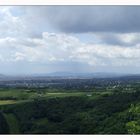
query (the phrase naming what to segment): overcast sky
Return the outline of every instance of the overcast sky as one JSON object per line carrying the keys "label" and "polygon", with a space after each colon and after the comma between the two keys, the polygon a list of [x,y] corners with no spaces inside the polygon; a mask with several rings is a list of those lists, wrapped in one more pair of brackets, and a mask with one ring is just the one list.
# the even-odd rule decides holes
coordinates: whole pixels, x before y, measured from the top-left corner
{"label": "overcast sky", "polygon": [[140,6],[13,6],[0,6],[0,74],[34,74],[55,72],[59,71],[76,72],[106,72],[129,73],[140,73]]}

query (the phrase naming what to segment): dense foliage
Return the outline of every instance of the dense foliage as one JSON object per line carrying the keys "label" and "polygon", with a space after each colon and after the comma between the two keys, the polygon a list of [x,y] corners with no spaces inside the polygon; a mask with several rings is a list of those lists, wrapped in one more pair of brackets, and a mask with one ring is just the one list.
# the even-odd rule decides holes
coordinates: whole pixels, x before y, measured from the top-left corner
{"label": "dense foliage", "polygon": [[1,111],[0,113],[0,134],[4,134],[9,133],[9,128],[7,123]]}
{"label": "dense foliage", "polygon": [[[39,97],[29,101],[17,104],[7,105],[0,106],[1,113],[0,114],[0,129],[1,133],[12,133],[17,134],[15,133],[34,134],[140,134],[140,118],[139,120],[140,113],[140,104],[139,106],[140,96],[139,91],[129,93],[127,92],[121,92],[123,91],[117,92],[115,90],[113,94],[102,94],[97,97],[90,97],[81,95],[81,96],[60,97],[46,98]],[[9,120],[7,119],[14,120],[13,124],[11,125]],[[13,128],[14,123],[15,123],[15,127]],[[6,116],[4,119],[4,115]]]}

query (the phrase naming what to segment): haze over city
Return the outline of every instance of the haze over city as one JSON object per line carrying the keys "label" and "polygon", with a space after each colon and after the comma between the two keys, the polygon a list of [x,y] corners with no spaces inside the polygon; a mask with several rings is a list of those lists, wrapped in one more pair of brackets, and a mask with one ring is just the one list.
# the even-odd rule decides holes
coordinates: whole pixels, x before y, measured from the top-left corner
{"label": "haze over city", "polygon": [[32,74],[36,73],[39,74],[43,73],[60,72],[87,73],[103,72],[128,73],[139,74],[140,68],[140,13],[140,7],[126,6],[1,6],[0,11],[0,74]]}

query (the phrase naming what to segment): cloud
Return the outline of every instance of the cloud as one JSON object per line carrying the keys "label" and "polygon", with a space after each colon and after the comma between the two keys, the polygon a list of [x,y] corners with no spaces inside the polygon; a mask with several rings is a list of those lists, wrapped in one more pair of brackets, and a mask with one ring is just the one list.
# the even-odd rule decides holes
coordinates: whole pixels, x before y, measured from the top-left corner
{"label": "cloud", "polygon": [[[25,37],[40,37],[43,31],[49,28],[46,28],[47,23],[44,23],[44,18],[46,21],[46,17],[43,17],[39,18],[40,15],[39,14],[37,15],[35,11],[37,10],[32,7],[34,7],[35,6],[1,6],[0,13],[0,30],[1,30],[0,34],[0,38],[9,37],[13,37],[21,39]],[[34,10],[29,11],[28,9],[34,9]],[[40,8],[39,8],[40,10],[42,9]]]}
{"label": "cloud", "polygon": [[[43,32],[48,31],[52,32],[59,31],[66,33],[78,33],[99,32],[121,33],[131,33],[140,32],[140,14],[139,16],[140,11],[140,7],[138,6],[19,6],[15,6],[11,7],[8,7],[3,13],[5,17],[6,20],[10,20],[6,22],[13,24],[12,28],[10,25],[9,25],[11,29],[21,30],[27,34],[33,37],[40,37],[42,33]],[[4,9],[6,9],[5,6]]]}
{"label": "cloud", "polygon": [[49,6],[40,11],[44,13],[43,16],[45,15],[49,22],[57,29],[63,32],[83,33],[88,32],[113,32],[122,33],[139,32],[140,30],[140,7],[138,6]]}
{"label": "cloud", "polygon": [[[14,6],[10,7],[3,6],[0,11],[1,18],[0,27],[1,31],[0,33],[0,37],[14,37],[22,39],[24,37],[41,38],[43,32],[56,32],[56,33],[60,31],[64,33],[93,33],[101,43],[105,43],[113,45],[132,46],[140,41],[139,35],[140,27],[139,28],[140,22],[140,16],[139,14],[140,10],[139,6]],[[129,37],[133,39],[133,35],[136,38],[131,40],[133,41],[129,41]]]}
{"label": "cloud", "polygon": [[[77,38],[69,35],[44,32],[41,39],[34,38],[26,38],[22,39],[25,41],[19,41],[18,39],[14,38],[8,38],[0,39],[0,51],[1,57],[0,61],[11,62],[21,62],[19,61],[31,62],[41,64],[50,64],[66,62],[75,62],[87,64],[90,66],[95,66],[93,67],[100,66],[140,66],[140,46],[138,45],[132,47],[128,47],[122,48],[124,47],[113,45],[115,46],[109,46],[105,44],[104,45],[96,44],[87,44],[82,42]],[[9,51],[4,51],[7,50]]]}
{"label": "cloud", "polygon": [[7,37],[11,37],[9,36],[15,37],[24,36],[23,32],[24,33],[26,29],[26,28],[21,18],[19,17],[13,16],[11,12],[10,13],[10,9],[13,7],[9,7],[1,6],[0,14],[1,18],[0,25],[0,38],[3,37],[1,38]]}
{"label": "cloud", "polygon": [[[133,67],[138,72],[140,68],[140,47],[139,18],[139,7],[135,7],[113,6],[23,6],[7,7],[3,6],[5,7],[1,7],[0,14],[0,30],[1,28],[0,37],[0,64],[1,70],[14,71],[16,74],[17,69],[21,69],[20,72],[36,71],[36,72],[40,71],[44,72],[48,70],[53,71],[66,71],[64,70],[80,71],[84,70],[85,71],[99,69],[103,71],[105,70],[118,69],[118,71],[123,68],[129,70]],[[88,36],[81,37],[82,33],[88,34]],[[89,44],[87,39],[90,35]],[[77,33],[79,33],[79,37],[77,37]]]}
{"label": "cloud", "polygon": [[96,38],[96,42],[97,41],[101,44],[114,45],[118,45],[123,47],[125,46],[129,47],[128,46],[132,47],[140,44],[140,33],[121,33],[123,34],[119,33],[96,33],[94,34],[93,32],[93,38]]}

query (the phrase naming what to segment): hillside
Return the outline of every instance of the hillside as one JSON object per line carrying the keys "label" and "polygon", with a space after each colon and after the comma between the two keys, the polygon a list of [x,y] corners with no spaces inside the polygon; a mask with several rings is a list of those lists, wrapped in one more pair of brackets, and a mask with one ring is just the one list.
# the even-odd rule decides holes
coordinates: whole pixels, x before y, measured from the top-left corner
{"label": "hillside", "polygon": [[[48,89],[43,90],[33,89],[1,89],[0,94],[0,107],[1,113],[0,124],[2,121],[4,129],[0,129],[0,133],[15,134],[140,134],[140,122],[139,118],[140,108],[139,102],[140,102],[140,91],[138,88],[135,92],[125,91],[119,89],[104,91],[96,91],[88,93],[87,92],[69,91],[67,94],[66,91],[57,92],[51,91],[53,92],[48,93]],[[7,101],[10,103],[3,103]]]}

